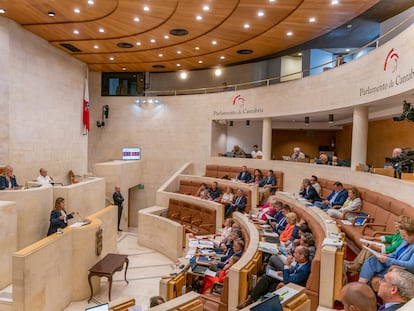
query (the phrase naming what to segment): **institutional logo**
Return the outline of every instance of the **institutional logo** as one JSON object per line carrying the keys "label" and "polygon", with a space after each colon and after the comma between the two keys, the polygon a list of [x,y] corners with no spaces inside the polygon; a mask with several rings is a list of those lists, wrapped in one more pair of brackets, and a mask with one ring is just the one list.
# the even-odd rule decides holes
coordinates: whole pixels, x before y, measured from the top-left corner
{"label": "institutional logo", "polygon": [[240,106],[241,109],[244,105],[246,101],[246,99],[240,95],[238,95],[234,97],[232,105],[235,106]]}
{"label": "institutional logo", "polygon": [[392,68],[392,73],[396,72],[397,69],[399,56],[394,48],[391,48],[386,57],[384,64],[384,71],[387,71],[388,68]]}

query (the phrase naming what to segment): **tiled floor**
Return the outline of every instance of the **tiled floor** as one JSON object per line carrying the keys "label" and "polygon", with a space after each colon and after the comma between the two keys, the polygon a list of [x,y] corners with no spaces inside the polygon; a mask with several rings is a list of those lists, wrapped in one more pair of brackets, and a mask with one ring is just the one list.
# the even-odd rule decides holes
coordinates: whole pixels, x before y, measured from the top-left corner
{"label": "tiled floor", "polygon": [[[118,242],[118,249],[119,253],[128,255],[129,261],[129,265],[127,274],[128,284],[123,279],[124,275],[123,272],[117,272],[114,276],[111,295],[113,300],[122,297],[131,297],[135,298],[137,304],[141,305],[144,311],[149,307],[149,298],[159,294],[159,283],[161,276],[171,274],[175,269],[175,263],[168,258],[150,249],[144,247],[140,247],[137,243],[137,235],[132,230],[136,229],[135,227],[128,232],[123,232],[119,235]],[[87,300],[73,302],[63,311],[79,311],[91,306],[104,303],[108,301],[108,284],[105,278],[101,278],[101,291],[95,295],[92,301],[88,305]]]}

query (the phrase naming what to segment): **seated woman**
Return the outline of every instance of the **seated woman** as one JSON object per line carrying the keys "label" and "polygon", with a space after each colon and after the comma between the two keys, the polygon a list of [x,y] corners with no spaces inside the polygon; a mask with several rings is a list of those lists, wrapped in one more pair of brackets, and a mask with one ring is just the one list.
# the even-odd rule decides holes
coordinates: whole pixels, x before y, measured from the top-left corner
{"label": "seated woman", "polygon": [[[402,215],[403,216],[399,216],[396,222],[394,222],[396,233],[392,235],[384,236],[372,237],[366,236],[362,237],[366,240],[374,241],[367,246],[376,251],[380,252],[384,254],[388,254],[393,252],[399,247],[403,240],[400,234],[399,228],[401,224],[406,223],[413,223],[413,221],[410,217]],[[366,249],[362,249],[354,260],[354,261],[347,263],[347,271],[351,271],[351,274],[355,274],[359,273],[363,264],[367,259],[373,255],[370,251]],[[383,244],[387,243],[388,245]]]}
{"label": "seated woman", "polygon": [[65,210],[64,206],[65,206],[64,198],[60,197],[58,197],[55,202],[55,206],[51,213],[50,220],[50,225],[47,234],[47,236],[57,232],[58,229],[62,229],[66,227],[67,227],[67,221],[72,218],[73,218],[74,212],[68,214]]}
{"label": "seated woman", "polygon": [[226,190],[223,194],[219,202],[222,204],[232,203],[234,198],[234,192],[232,187],[228,186],[227,185]]}
{"label": "seated woman", "polygon": [[296,226],[297,220],[297,214],[293,212],[291,212],[286,214],[286,218],[287,224],[284,230],[282,231],[281,232],[279,236],[281,244],[282,243],[287,243],[290,239],[292,236],[293,231]]}
{"label": "seated woman", "polygon": [[[343,207],[337,206],[333,206],[333,208],[328,210],[327,212],[330,217],[342,219],[345,212],[356,212],[360,211],[362,203],[361,201],[360,194],[357,188],[356,187],[352,187],[348,192],[348,197],[347,199],[342,206]],[[348,220],[352,220],[356,215],[357,217],[357,213],[347,213],[347,215],[346,216]]]}
{"label": "seated woman", "polygon": [[13,174],[13,168],[9,165],[5,166],[4,175],[1,175],[0,178],[0,190],[11,189],[18,187],[20,186],[17,183],[16,178]]}
{"label": "seated woman", "polygon": [[233,255],[228,261],[221,271],[218,272],[218,276],[213,277],[211,276],[206,275],[203,280],[203,286],[201,292],[203,294],[210,292],[212,290],[214,283],[218,282],[220,283],[224,283],[224,279],[228,276],[231,266],[235,264],[240,259],[240,255]]}
{"label": "seated woman", "polygon": [[377,257],[373,256],[367,259],[362,266],[359,279],[359,282],[368,283],[373,277],[377,275],[383,277],[387,273],[390,266],[395,265],[400,266],[406,269],[411,272],[414,272],[414,224],[410,223],[405,223],[401,224],[399,230],[403,241],[396,251],[388,255],[382,254]]}
{"label": "seated woman", "polygon": [[249,181],[249,183],[259,184],[261,183],[263,179],[263,175],[260,169],[255,169],[254,172],[253,176]]}
{"label": "seated woman", "polygon": [[227,218],[224,222],[224,228],[223,228],[219,239],[218,240],[216,239],[213,241],[215,246],[215,247],[219,247],[221,244],[222,243],[226,244],[232,230],[232,225],[234,224],[234,220],[231,218]]}

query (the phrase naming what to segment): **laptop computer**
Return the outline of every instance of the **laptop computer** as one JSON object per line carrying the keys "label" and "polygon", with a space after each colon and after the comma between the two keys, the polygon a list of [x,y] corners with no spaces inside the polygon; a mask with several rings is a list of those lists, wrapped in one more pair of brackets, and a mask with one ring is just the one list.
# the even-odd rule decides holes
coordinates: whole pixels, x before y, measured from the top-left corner
{"label": "laptop computer", "polygon": [[85,309],[85,311],[109,311],[109,304],[107,303],[105,304],[103,304],[91,307]]}
{"label": "laptop computer", "polygon": [[264,300],[258,304],[250,308],[251,311],[283,311],[283,308],[280,302],[279,296],[278,295],[274,295],[274,296]]}
{"label": "laptop computer", "polygon": [[289,156],[282,156],[282,159],[286,161],[290,161],[291,159],[291,157]]}
{"label": "laptop computer", "polygon": [[209,267],[210,266],[203,265],[199,265],[197,264],[197,260],[195,256],[193,256],[190,260],[189,262],[191,270],[192,273],[204,275],[204,273]]}

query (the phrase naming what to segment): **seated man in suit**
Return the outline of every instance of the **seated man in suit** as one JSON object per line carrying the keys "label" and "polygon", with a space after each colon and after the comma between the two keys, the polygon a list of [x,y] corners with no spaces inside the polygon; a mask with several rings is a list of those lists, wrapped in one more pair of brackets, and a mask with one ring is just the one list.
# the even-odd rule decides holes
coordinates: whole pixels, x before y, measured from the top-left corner
{"label": "seated man in suit", "polygon": [[329,165],[330,161],[331,163],[331,158],[326,154],[325,153],[321,153],[319,157],[319,159],[315,159],[315,162],[316,164]]}
{"label": "seated man in suit", "polygon": [[383,308],[379,307],[384,311],[393,311],[398,309],[414,297],[414,275],[406,270],[395,268],[385,274],[379,285],[378,296],[382,299],[383,303]]}
{"label": "seated man in suit", "polygon": [[245,195],[244,194],[243,190],[239,189],[237,190],[237,194],[234,200],[234,203],[230,204],[229,203],[225,205],[225,218],[230,217],[234,210],[235,211],[244,212],[247,203],[247,199]]}
{"label": "seated man in suit", "polygon": [[245,182],[245,183],[249,182],[252,178],[250,172],[248,172],[247,168],[244,164],[242,167],[242,171],[239,174],[237,178],[237,181]]}
{"label": "seated man in suit", "polygon": [[321,199],[318,194],[316,190],[311,184],[310,180],[308,179],[303,179],[302,184],[302,188],[300,192],[299,193],[301,196],[307,200],[312,203],[316,201],[321,201]]}
{"label": "seated man in suit", "polygon": [[256,301],[262,296],[267,293],[276,290],[277,286],[282,282],[285,284],[294,283],[301,286],[305,286],[310,273],[311,265],[309,258],[309,250],[303,246],[298,246],[295,250],[294,255],[287,258],[283,271],[273,272],[277,274],[278,279],[268,275],[264,275],[258,282],[245,302],[236,307],[242,309]]}
{"label": "seated man in suit", "polygon": [[275,187],[277,183],[276,179],[274,175],[274,171],[270,169],[269,171],[268,169],[267,175],[259,184],[259,202],[260,202],[264,199],[266,201],[270,194],[274,195],[276,191]]}
{"label": "seated man in suit", "polygon": [[342,206],[345,202],[348,197],[348,193],[346,189],[344,189],[343,184],[340,182],[335,182],[333,188],[333,189],[329,196],[324,200],[322,202],[318,201],[313,204],[318,207],[319,207],[324,210],[327,210],[334,207],[338,208]]}

